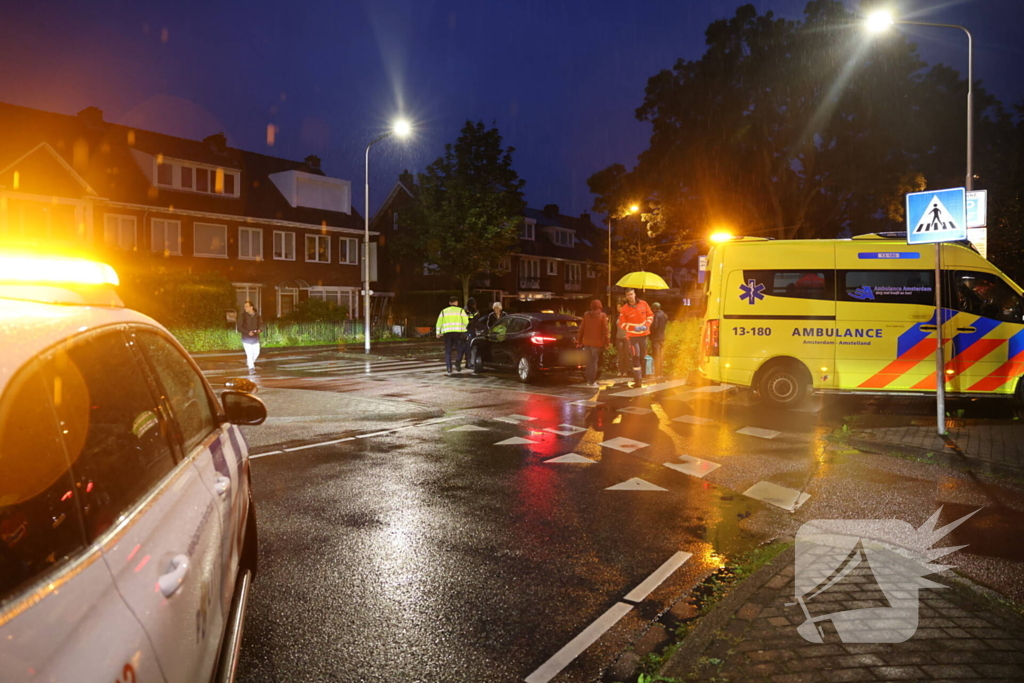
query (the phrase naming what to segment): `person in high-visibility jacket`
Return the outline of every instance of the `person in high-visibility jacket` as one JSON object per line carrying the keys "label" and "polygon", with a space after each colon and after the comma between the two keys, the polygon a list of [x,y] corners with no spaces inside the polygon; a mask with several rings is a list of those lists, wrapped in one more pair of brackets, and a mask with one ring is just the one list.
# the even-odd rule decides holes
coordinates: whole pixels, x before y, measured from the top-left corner
{"label": "person in high-visibility jacket", "polygon": [[618,324],[620,328],[626,332],[632,364],[634,382],[630,385],[633,389],[642,387],[643,367],[646,356],[646,340],[649,335],[654,316],[653,312],[646,302],[637,298],[635,290],[630,288],[626,290],[626,303],[621,309]]}
{"label": "person in high-visibility jacket", "polygon": [[[444,337],[445,347],[446,375],[451,377],[453,356],[461,347],[463,337],[467,330],[469,319],[464,309],[460,307],[458,297],[452,296],[449,300],[449,306],[441,311],[436,322],[436,336],[440,338]],[[461,372],[461,363],[457,359],[456,364],[456,372]]]}

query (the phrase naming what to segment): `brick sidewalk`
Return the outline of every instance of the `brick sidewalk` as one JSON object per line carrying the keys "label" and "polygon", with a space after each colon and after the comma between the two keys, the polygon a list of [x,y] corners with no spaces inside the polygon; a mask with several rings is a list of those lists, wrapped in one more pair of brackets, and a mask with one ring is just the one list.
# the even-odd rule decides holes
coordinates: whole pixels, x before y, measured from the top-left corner
{"label": "brick sidewalk", "polygon": [[948,424],[949,434],[945,437],[938,436],[934,425],[911,424],[898,426],[855,429],[850,442],[856,446],[867,445],[877,450],[889,446],[897,450],[911,449],[922,454],[931,453],[957,460],[971,459],[1015,469],[1024,469],[1024,424],[1005,423],[979,424],[973,421],[950,420]]}
{"label": "brick sidewalk", "polygon": [[[791,548],[738,586],[710,613],[703,618],[659,673],[662,677],[701,681],[769,681],[773,683],[916,680],[923,681],[974,679],[1024,681],[1024,618],[984,598],[975,587],[947,574],[929,576],[934,581],[953,588],[920,590],[919,624],[915,636],[902,643],[870,644],[843,644],[830,621],[821,622],[827,630],[824,644],[810,644],[796,630],[806,619],[799,605],[786,605],[794,602],[794,553]],[[814,599],[831,613],[876,606],[880,594],[875,583],[859,579],[836,593],[823,593]]]}

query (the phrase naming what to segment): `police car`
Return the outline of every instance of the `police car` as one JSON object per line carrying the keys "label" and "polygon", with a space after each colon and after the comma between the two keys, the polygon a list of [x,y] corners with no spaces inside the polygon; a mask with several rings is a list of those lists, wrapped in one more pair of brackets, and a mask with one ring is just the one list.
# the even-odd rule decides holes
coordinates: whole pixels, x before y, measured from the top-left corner
{"label": "police car", "polygon": [[111,267],[85,260],[0,254],[0,680],[11,681],[189,682],[233,679],[249,585],[257,563],[256,526],[250,491],[247,447],[237,425],[261,424],[267,409],[254,395],[225,390],[218,399],[185,351],[159,323],[122,305],[113,288],[118,277]]}

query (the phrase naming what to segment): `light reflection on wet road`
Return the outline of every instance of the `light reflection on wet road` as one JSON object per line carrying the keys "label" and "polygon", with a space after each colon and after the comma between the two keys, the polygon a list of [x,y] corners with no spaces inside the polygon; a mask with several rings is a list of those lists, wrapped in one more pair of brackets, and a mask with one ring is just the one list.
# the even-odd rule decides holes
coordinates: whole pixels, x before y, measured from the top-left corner
{"label": "light reflection on wet road", "polygon": [[[897,517],[918,526],[942,503],[945,522],[981,504],[995,507],[977,523],[993,531],[978,536],[977,556],[961,551],[950,558],[1008,592],[1021,591],[1020,557],[999,547],[1003,531],[1021,520],[1021,494],[928,466],[882,456],[845,452],[823,440],[851,409],[850,401],[810,402],[802,411],[772,412],[751,404],[746,394],[706,394],[677,401],[674,390],[651,397],[625,398],[568,386],[565,380],[550,380],[534,391],[506,377],[440,376],[437,371],[332,376],[311,365],[288,369],[268,364],[258,382],[274,389],[271,413],[295,391],[342,392],[356,401],[347,410],[366,413],[356,432],[388,429],[388,420],[374,421],[372,413],[384,402],[447,413],[454,421],[254,459],[253,485],[260,518],[261,568],[249,606],[240,680],[517,681],[526,677],[679,550],[693,556],[556,677],[556,681],[592,681],[664,611],[728,559],[774,537],[791,535],[809,518]],[[760,481],[811,495],[794,514],[742,494]],[[721,466],[700,478],[664,466],[682,456],[698,457]],[[606,491],[636,477],[665,491]],[[622,437],[646,444],[626,453],[599,444]],[[256,435],[257,452],[274,450],[275,426]],[[548,464],[545,460],[571,453],[590,459],[592,464]],[[744,426],[782,432],[771,440],[735,433]],[[587,429],[567,437],[546,431],[567,424]],[[693,425],[673,419],[688,414],[713,422]],[[537,442],[525,445],[494,445],[513,436]],[[569,404],[582,398],[605,403],[593,408]],[[476,425],[485,431],[449,431],[459,425]],[[291,431],[280,440],[293,445],[297,439]],[[499,421],[513,414],[534,419]],[[400,407],[387,407],[392,422]],[[339,428],[352,427],[340,414]]]}

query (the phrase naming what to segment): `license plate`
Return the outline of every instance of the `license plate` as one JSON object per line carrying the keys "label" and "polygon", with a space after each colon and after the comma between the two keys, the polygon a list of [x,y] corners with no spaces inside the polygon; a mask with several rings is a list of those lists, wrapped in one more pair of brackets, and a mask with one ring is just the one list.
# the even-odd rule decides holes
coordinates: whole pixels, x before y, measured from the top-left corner
{"label": "license plate", "polygon": [[588,355],[586,351],[581,349],[564,350],[560,354],[560,365],[567,366],[581,366],[586,365]]}

